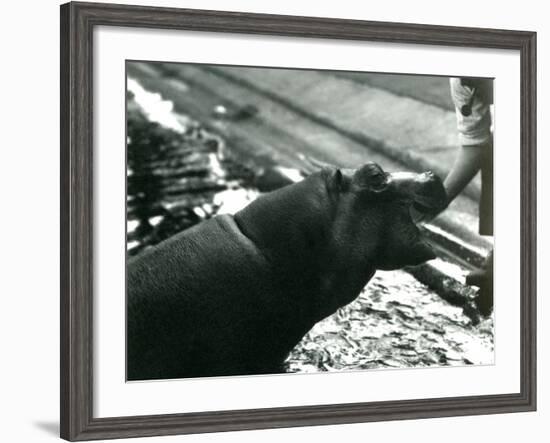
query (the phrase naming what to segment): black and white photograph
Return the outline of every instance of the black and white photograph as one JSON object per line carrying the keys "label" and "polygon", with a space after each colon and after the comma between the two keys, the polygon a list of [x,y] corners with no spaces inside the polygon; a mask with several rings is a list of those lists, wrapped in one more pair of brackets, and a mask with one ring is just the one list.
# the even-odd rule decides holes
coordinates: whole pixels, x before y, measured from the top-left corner
{"label": "black and white photograph", "polygon": [[351,371],[494,365],[494,315],[499,295],[493,298],[493,136],[494,128],[493,78],[486,78],[160,62],[126,60],[126,379],[130,381]]}

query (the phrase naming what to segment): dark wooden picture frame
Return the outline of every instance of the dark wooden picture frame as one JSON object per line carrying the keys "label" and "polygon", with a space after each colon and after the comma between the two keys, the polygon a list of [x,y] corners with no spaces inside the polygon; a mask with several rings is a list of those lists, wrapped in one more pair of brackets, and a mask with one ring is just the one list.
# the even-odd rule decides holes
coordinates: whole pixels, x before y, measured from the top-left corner
{"label": "dark wooden picture frame", "polygon": [[[536,410],[536,34],[532,32],[469,28],[303,17],[84,3],[69,3],[61,6],[61,306],[61,437],[68,440],[84,440],[314,425],[529,411]],[[520,393],[376,402],[142,416],[93,418],[93,403],[93,237],[93,124],[92,80],[93,29],[99,25],[110,26],[240,33],[319,38],[506,49],[519,50],[521,61],[521,281]]]}

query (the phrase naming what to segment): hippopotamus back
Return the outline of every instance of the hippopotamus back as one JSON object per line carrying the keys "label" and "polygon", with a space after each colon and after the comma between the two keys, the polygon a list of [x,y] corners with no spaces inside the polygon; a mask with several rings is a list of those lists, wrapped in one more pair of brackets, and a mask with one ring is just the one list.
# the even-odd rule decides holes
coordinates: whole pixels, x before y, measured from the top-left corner
{"label": "hippopotamus back", "polygon": [[303,297],[297,297],[295,293],[316,287],[305,274],[299,281],[290,281],[280,274],[253,242],[242,233],[231,215],[221,215],[200,224],[169,239],[159,248],[151,248],[130,262],[128,268],[128,286],[133,289],[128,304],[128,380],[281,372],[280,365],[288,352],[314,324],[312,312],[300,303]]}

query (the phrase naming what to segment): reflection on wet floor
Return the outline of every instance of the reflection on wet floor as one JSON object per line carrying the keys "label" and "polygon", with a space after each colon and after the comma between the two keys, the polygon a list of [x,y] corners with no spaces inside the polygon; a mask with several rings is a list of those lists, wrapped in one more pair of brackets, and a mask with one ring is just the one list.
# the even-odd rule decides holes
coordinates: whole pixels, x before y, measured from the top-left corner
{"label": "reflection on wet floor", "polygon": [[[402,271],[378,272],[356,300],[316,325],[295,348],[285,363],[288,372],[332,371],[336,370],[483,364],[492,364],[494,359],[493,332],[492,318],[474,326],[461,309],[450,305],[409,274]],[[154,105],[161,97],[152,98],[141,88],[129,82],[133,92],[128,92],[127,151],[127,249],[129,255],[139,254],[142,250],[219,213],[234,213],[259,195],[256,172],[234,160],[221,138],[204,130],[200,124],[187,117],[169,118],[169,128],[163,122],[166,117],[144,112],[142,107],[149,99]],[[171,106],[157,103],[157,109],[170,112]],[[136,102],[134,91],[140,96],[141,105]]]}
{"label": "reflection on wet floor", "polygon": [[205,131],[198,125],[190,122],[184,131],[176,131],[149,120],[129,93],[127,119],[127,249],[129,255],[134,255],[146,247],[153,245],[205,219],[212,217],[220,211],[227,212],[226,207],[237,197],[248,201],[258,194],[246,186],[253,178],[252,171],[230,159],[225,157],[223,140]]}

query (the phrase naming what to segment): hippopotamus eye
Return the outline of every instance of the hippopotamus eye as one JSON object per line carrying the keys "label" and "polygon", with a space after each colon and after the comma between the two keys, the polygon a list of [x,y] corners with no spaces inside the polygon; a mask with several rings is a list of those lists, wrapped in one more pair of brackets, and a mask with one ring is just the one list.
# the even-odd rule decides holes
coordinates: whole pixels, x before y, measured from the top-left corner
{"label": "hippopotamus eye", "polygon": [[369,189],[374,192],[381,192],[385,190],[388,186],[388,182],[387,177],[384,177],[384,180],[379,182],[373,183],[369,186]]}
{"label": "hippopotamus eye", "polygon": [[375,163],[367,163],[355,172],[355,177],[356,181],[361,185],[359,186],[366,188],[371,191],[376,192],[380,192],[386,189],[388,185],[388,174],[384,172],[380,166]]}

